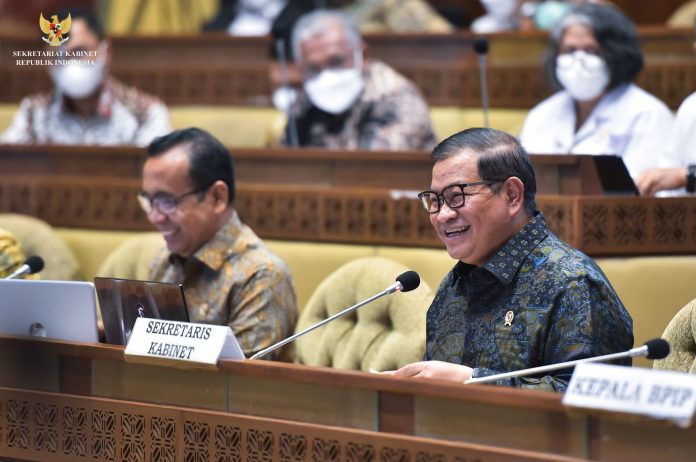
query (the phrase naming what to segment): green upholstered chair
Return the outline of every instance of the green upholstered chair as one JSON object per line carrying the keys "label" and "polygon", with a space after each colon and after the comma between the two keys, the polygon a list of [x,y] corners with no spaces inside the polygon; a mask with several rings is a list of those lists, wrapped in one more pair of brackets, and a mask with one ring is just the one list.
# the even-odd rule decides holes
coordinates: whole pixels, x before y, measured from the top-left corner
{"label": "green upholstered chair", "polygon": [[136,236],[127,239],[112,251],[107,257],[97,271],[96,276],[143,280],[147,280],[149,275],[149,270],[150,264],[156,255],[164,247],[164,241],[162,235],[156,232],[151,232]]}
{"label": "green upholstered chair", "polygon": [[80,265],[75,255],[70,247],[58,233],[47,223],[42,220],[31,216],[18,214],[0,214],[0,226],[10,231],[20,243],[24,252],[27,257],[35,255],[42,257],[45,265],[40,274],[40,279],[47,280],[72,280],[79,279],[81,275]]}
{"label": "green upholstered chair", "polygon": [[[433,297],[430,287],[422,281],[420,287],[410,292],[391,294],[358,309],[298,339],[296,346],[296,360],[302,364],[368,371],[374,369],[381,371],[395,369],[409,363],[421,360],[425,350],[425,316]],[[302,311],[296,327],[297,332],[381,291],[393,283],[397,276],[408,269],[400,263],[381,257],[366,257],[349,262],[337,269],[321,282]]]}
{"label": "green upholstered chair", "polygon": [[696,374],[696,298],[682,308],[669,323],[662,336],[666,340],[670,343],[671,349],[670,353],[665,359],[659,360],[654,362],[653,368],[667,370]]}

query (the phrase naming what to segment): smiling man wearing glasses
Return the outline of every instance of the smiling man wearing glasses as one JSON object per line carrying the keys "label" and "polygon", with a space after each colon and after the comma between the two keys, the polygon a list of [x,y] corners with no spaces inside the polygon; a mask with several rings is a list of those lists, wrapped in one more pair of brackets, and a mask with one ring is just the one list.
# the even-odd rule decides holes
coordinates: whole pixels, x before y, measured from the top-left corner
{"label": "smiling man wearing glasses", "polygon": [[[438,145],[432,153],[433,166],[430,190],[420,193],[419,197],[437,234],[444,243],[450,256],[459,261],[442,282],[427,315],[426,353],[423,362],[411,364],[391,373],[397,376],[435,378],[463,382],[472,377],[478,377],[628,350],[633,346],[632,320],[600,268],[587,256],[563,242],[548,229],[541,213],[535,211],[535,175],[526,153],[515,137],[493,129],[473,128],[455,134]],[[497,384],[561,391],[566,388],[571,371],[565,370],[552,375],[501,380]]]}
{"label": "smiling man wearing glasses", "polygon": [[[209,133],[196,128],[187,128],[156,139],[148,147],[148,157],[144,165],[142,187],[139,200],[150,221],[164,237],[167,245],[153,263],[150,278],[156,281],[184,284],[191,321],[230,326],[247,357],[292,334],[297,315],[296,299],[289,270],[282,260],[270,252],[250,228],[241,222],[234,208],[235,188],[233,161],[227,149]],[[282,353],[275,358],[287,359]]]}

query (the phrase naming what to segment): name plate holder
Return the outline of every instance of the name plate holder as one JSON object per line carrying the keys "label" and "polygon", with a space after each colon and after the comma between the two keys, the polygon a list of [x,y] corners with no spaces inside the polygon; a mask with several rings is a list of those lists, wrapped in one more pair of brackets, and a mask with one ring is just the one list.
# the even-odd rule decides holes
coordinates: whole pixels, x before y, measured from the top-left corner
{"label": "name plate holder", "polygon": [[124,353],[125,361],[130,362],[160,365],[186,364],[211,368],[215,368],[219,359],[244,359],[244,355],[229,326],[223,326],[144,318],[137,318]]}
{"label": "name plate holder", "polygon": [[696,409],[696,376],[685,373],[592,363],[583,363],[576,366],[574,372],[562,401],[565,406],[647,416],[654,419],[673,421],[679,427],[686,428],[690,426]]}

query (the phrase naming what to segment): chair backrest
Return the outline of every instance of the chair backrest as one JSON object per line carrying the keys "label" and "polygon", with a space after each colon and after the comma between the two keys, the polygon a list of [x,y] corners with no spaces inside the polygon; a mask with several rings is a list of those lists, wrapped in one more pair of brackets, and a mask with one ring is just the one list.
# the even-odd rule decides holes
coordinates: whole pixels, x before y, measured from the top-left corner
{"label": "chair backrest", "polygon": [[[296,361],[309,365],[364,370],[375,369],[380,371],[395,369],[409,363],[421,360],[425,349],[425,316],[433,297],[432,289],[422,281],[420,286],[411,292],[394,294],[381,298],[314,331],[297,340],[296,349]],[[381,257],[366,257],[349,262],[330,274],[317,288],[301,313],[296,328],[298,332],[318,322],[378,293],[395,282],[397,276],[408,269],[400,263]]]}
{"label": "chair backrest", "polygon": [[669,355],[665,359],[654,362],[653,367],[655,369],[669,370],[696,374],[696,299],[695,299],[682,308],[670,322],[664,332],[662,337],[670,343],[671,350]]}
{"label": "chair backrest", "polygon": [[80,278],[80,265],[75,255],[70,247],[63,239],[47,222],[31,216],[18,214],[0,214],[0,226],[10,231],[20,243],[26,257],[36,255],[41,256],[45,263],[44,269],[40,272],[40,278],[44,280],[74,280]]}
{"label": "chair backrest", "polygon": [[143,280],[148,280],[149,271],[149,267],[155,256],[164,247],[164,240],[161,234],[156,232],[151,232],[136,236],[127,239],[111,252],[97,271],[96,276],[115,278]]}

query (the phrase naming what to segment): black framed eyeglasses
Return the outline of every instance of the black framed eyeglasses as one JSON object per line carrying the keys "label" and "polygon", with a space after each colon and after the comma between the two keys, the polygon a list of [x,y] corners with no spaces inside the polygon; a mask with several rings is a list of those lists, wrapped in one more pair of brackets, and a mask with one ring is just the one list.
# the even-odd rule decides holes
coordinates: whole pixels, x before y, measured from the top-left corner
{"label": "black framed eyeglasses", "polygon": [[170,215],[175,212],[179,204],[185,197],[203,192],[209,189],[214,183],[204,186],[177,196],[174,196],[166,194],[158,194],[151,198],[146,192],[142,191],[139,193],[138,198],[140,205],[146,214],[150,214],[153,209],[164,215]]}
{"label": "black framed eyeglasses", "polygon": [[465,203],[465,198],[478,193],[465,193],[464,189],[470,187],[482,185],[492,185],[501,181],[483,181],[450,185],[444,188],[440,194],[430,190],[419,193],[418,196],[424,209],[431,214],[439,213],[443,201],[452,209],[462,207]]}

